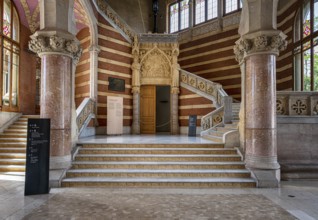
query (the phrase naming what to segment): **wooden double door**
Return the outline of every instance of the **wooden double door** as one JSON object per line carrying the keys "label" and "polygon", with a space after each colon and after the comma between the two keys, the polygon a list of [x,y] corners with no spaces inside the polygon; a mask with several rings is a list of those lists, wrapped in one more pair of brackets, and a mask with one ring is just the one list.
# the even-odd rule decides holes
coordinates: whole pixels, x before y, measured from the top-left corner
{"label": "wooden double door", "polygon": [[145,86],[141,86],[140,97],[140,128],[141,134],[153,134],[161,132],[170,132],[170,86],[143,85]]}

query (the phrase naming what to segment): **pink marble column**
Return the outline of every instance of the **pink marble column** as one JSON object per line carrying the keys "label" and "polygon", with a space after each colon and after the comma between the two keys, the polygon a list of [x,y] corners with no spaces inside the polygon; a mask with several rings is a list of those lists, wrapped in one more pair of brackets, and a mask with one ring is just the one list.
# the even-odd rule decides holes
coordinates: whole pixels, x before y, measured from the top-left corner
{"label": "pink marble column", "polygon": [[64,56],[59,54],[47,54],[41,56],[42,60],[41,93],[41,118],[51,118],[51,157],[57,157],[61,158],[66,157],[70,157],[71,149],[71,113],[72,103],[71,99],[72,91],[71,81],[72,63],[72,58],[68,56]]}
{"label": "pink marble column", "polygon": [[256,169],[279,169],[279,165],[277,162],[277,150],[276,127],[276,56],[271,54],[256,54],[248,56],[245,60],[246,64],[245,93],[245,109],[246,113],[245,124],[245,137],[246,145],[245,160],[247,168]]}

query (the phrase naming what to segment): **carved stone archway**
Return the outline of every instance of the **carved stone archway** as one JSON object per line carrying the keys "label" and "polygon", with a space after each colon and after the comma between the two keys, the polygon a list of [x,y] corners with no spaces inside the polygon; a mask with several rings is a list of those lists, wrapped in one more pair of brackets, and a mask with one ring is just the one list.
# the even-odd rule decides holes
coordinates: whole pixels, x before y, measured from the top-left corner
{"label": "carved stone archway", "polygon": [[140,134],[140,86],[145,85],[167,85],[171,86],[171,134],[179,134],[178,113],[178,105],[179,83],[179,66],[177,60],[179,53],[179,46],[177,40],[177,35],[159,34],[145,34],[135,37],[132,50],[133,60],[132,68],[133,76],[132,82],[133,104],[133,117],[132,134]]}

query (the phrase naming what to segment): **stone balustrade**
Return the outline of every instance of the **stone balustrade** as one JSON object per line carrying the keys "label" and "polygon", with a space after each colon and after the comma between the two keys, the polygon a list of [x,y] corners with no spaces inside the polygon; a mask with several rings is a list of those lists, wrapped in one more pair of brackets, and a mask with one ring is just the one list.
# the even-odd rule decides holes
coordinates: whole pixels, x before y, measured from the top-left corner
{"label": "stone balustrade", "polygon": [[277,116],[318,116],[318,92],[304,92],[282,91],[278,91],[276,97],[276,108]]}
{"label": "stone balustrade", "polygon": [[206,115],[201,118],[201,128],[203,132],[211,128],[219,125],[225,123],[230,123],[232,119],[232,98],[223,90],[222,85],[205,79],[199,76],[186,71],[180,69],[180,85],[208,99],[212,100],[215,106],[216,106],[216,110]]}
{"label": "stone balustrade", "polygon": [[77,109],[76,112],[77,116],[76,121],[79,133],[80,134],[88,123],[89,123],[90,119],[95,117],[95,103],[92,99],[88,98],[85,98],[81,104]]}

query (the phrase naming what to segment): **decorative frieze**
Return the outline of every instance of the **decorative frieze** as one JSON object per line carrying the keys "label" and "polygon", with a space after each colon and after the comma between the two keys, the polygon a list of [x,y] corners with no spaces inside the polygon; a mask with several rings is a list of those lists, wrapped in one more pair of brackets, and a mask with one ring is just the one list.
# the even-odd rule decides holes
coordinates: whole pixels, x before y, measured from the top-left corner
{"label": "decorative frieze", "polygon": [[117,27],[127,40],[129,40],[129,42],[133,42],[134,38],[134,37],[136,34],[125,22],[124,20],[120,18],[114,10],[109,6],[105,0],[94,0],[94,3],[97,3],[97,6],[98,8],[103,14],[109,23],[110,22],[113,26]]}
{"label": "decorative frieze", "polygon": [[237,12],[239,13],[235,13],[231,15],[226,15],[228,16],[223,17],[223,28],[229,27],[235,25],[239,25],[241,17],[241,12]]}
{"label": "decorative frieze", "polygon": [[154,42],[161,43],[177,43],[178,41],[178,35],[176,34],[161,34],[155,33],[153,34],[140,34],[139,37],[139,41],[142,43],[150,43]]}
{"label": "decorative frieze", "polygon": [[287,45],[287,41],[285,40],[287,36],[281,32],[277,33],[278,31],[267,33],[259,33],[258,35],[254,34],[250,35],[245,35],[239,39],[234,47],[234,51],[236,58],[236,60],[240,63],[243,61],[244,57],[254,53],[271,53],[277,55],[279,54],[279,51],[286,49]]}
{"label": "decorative frieze", "polygon": [[318,92],[279,92],[278,90],[277,94],[276,103],[276,109],[277,115],[286,116],[318,116]]}
{"label": "decorative frieze", "polygon": [[71,57],[75,60],[77,63],[82,53],[82,48],[80,47],[80,43],[78,40],[74,39],[67,39],[56,35],[48,36],[44,36],[36,34],[35,34],[31,36],[31,40],[29,42],[29,49],[34,52],[38,54],[40,57],[42,54],[49,53],[56,53],[66,55]]}

